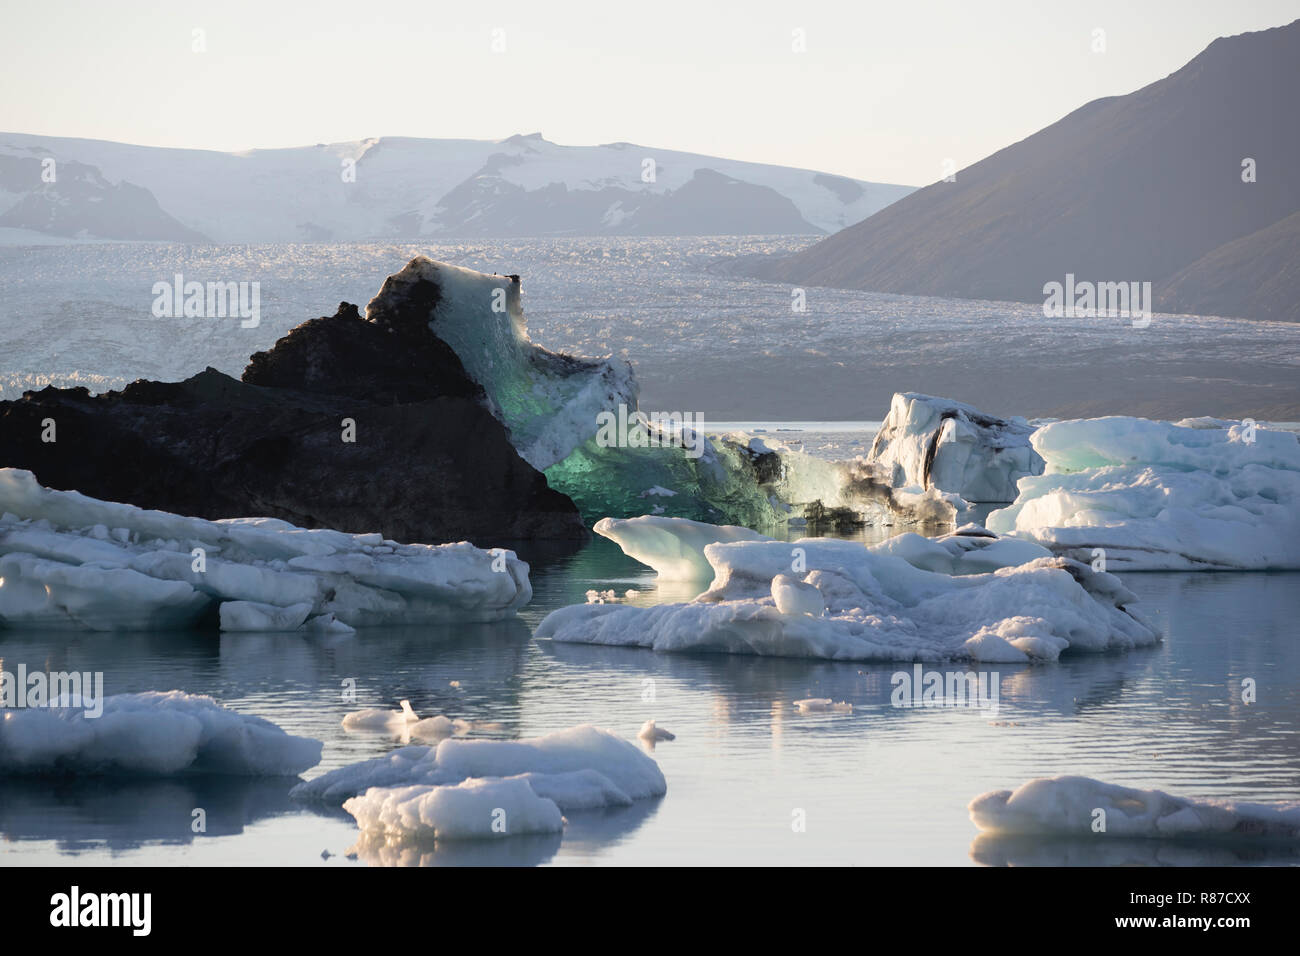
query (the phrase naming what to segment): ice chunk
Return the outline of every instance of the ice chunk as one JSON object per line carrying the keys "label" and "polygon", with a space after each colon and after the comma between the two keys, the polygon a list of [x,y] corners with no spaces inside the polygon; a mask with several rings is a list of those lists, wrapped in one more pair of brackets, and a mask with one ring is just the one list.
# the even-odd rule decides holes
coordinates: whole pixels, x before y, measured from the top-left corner
{"label": "ice chunk", "polygon": [[810,698],[792,702],[795,709],[804,714],[819,713],[851,713],[853,708],[851,704],[843,701],[837,702],[830,698]]}
{"label": "ice chunk", "polygon": [[478,839],[531,833],[554,832],[563,830],[563,817],[555,801],[537,795],[527,780],[516,777],[507,779],[470,779],[455,785],[390,787],[373,788],[344,802],[343,809],[353,816],[363,831],[377,831],[393,838]]}
{"label": "ice chunk", "polygon": [[219,611],[220,626],[222,631],[282,631],[295,630],[304,625],[314,606],[306,602],[282,607],[250,601],[228,601],[221,604]]}
{"label": "ice chunk", "polygon": [[638,734],[638,738],[649,742],[668,741],[675,740],[675,735],[665,729],[657,727],[655,720],[647,720],[642,726]]}
{"label": "ice chunk", "polygon": [[270,721],[230,711],[211,698],[172,691],[109,696],[103,699],[103,713],[96,718],[80,707],[6,709],[0,716],[0,772],[11,774],[68,773],[82,774],[103,773],[156,775],[197,772],[251,776],[295,776],[319,763],[323,743],[309,738],[291,736]]}
{"label": "ice chunk", "polygon": [[513,444],[525,460],[541,471],[564,459],[579,445],[596,435],[598,414],[622,404],[635,409],[637,388],[630,363],[616,359],[583,359],[551,352],[531,342],[526,330],[519,277],[490,275],[419,256],[386,280],[378,295],[367,306],[366,319],[381,324],[402,321],[412,308],[422,310],[430,328],[456,352],[470,377],[482,386],[492,402],[494,414],[510,429]]}
{"label": "ice chunk", "polygon": [[[374,787],[420,785],[439,786],[457,784],[469,778],[516,776],[522,774],[556,775],[593,769],[633,800],[666,793],[666,783],[656,762],[630,743],[605,730],[589,725],[582,725],[536,738],[517,741],[447,739],[435,746],[411,745],[372,759],[342,767],[293,788],[293,797],[336,803]],[[620,607],[616,605],[590,605],[594,607]]]}
{"label": "ice chunk", "polygon": [[744,527],[725,525],[719,526],[682,518],[655,516],[641,516],[628,519],[603,518],[595,524],[594,531],[618,544],[625,554],[655,570],[664,581],[710,581],[714,570],[704,556],[704,546],[719,542],[746,540],[772,540],[767,536]]}
{"label": "ice chunk", "polygon": [[[1079,835],[1094,839],[1134,837],[1198,837],[1300,840],[1300,803],[1263,804],[1193,801],[1155,790],[1134,789],[1080,776],[1033,779],[1014,791],[992,791],[975,798],[968,807],[972,821],[980,830],[1008,834]],[[1104,811],[1104,834],[1093,830],[1100,817],[1097,811]]]}
{"label": "ice chunk", "polygon": [[[921,569],[900,557],[845,540],[805,539],[797,542],[751,541],[707,545],[704,551],[716,575],[710,588],[691,602],[642,607],[606,604],[576,605],[552,611],[539,625],[535,636],[565,642],[647,647],[662,651],[701,651],[856,660],[1055,660],[1064,649],[1087,650],[1125,649],[1157,643],[1158,632],[1129,609],[1135,598],[1111,575],[1064,557],[1046,557],[980,574],[950,575]],[[819,592],[826,606],[825,616],[783,612],[770,597],[775,577],[796,574]],[[801,569],[793,570],[796,548]]]}
{"label": "ice chunk", "polygon": [[346,731],[367,731],[387,734],[409,743],[410,739],[431,740],[440,740],[458,733],[467,733],[471,726],[467,721],[451,719],[441,715],[421,719],[412,708],[409,701],[404,699],[396,711],[379,708],[371,708],[346,714],[341,723]]}
{"label": "ice chunk", "polygon": [[1193,428],[1136,418],[1114,417],[1052,423],[1033,433],[1033,445],[1048,463],[1045,475],[1021,479],[1019,496],[1011,506],[991,513],[988,528],[1032,539],[1056,552],[1089,562],[1104,556],[1106,568],[1117,570],[1300,569],[1300,441],[1291,433],[1244,425],[1220,428],[1203,425]]}
{"label": "ice chunk", "polygon": [[[74,492],[44,489],[27,470],[0,470],[0,625],[67,629],[130,630],[189,627],[219,606],[220,625],[227,630],[282,630],[303,627],[342,632],[358,626],[439,621],[491,621],[510,616],[531,598],[527,565],[509,551],[484,551],[466,542],[433,546],[385,541],[381,535],[303,529],[275,519],[253,518],[210,521],[93,499]],[[104,536],[108,527],[120,529],[122,534]]]}
{"label": "ice chunk", "polygon": [[815,585],[801,581],[787,574],[778,574],[771,581],[771,596],[779,613],[790,616],[804,614],[819,617],[825,613],[826,607],[822,593]]}
{"label": "ice chunk", "polygon": [[1008,502],[1016,499],[1018,478],[1043,473],[1044,462],[1028,441],[1034,428],[1022,418],[1001,419],[959,402],[915,393],[895,393],[889,413],[876,436],[868,458],[878,481],[894,489],[938,490],[953,493],[970,502]]}

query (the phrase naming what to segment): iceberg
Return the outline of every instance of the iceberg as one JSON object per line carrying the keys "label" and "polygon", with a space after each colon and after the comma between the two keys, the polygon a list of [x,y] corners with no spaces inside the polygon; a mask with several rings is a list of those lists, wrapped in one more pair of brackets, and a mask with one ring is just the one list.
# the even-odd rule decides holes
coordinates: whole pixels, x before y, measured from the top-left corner
{"label": "iceberg", "polygon": [[[743,527],[714,525],[680,518],[648,515],[629,519],[601,518],[593,530],[618,544],[625,554],[657,571],[660,581],[707,583],[714,578],[715,570],[705,553],[709,545],[741,541],[771,541],[775,539]],[[953,533],[933,538],[907,531],[867,548],[873,552],[894,555],[919,568],[950,575],[984,573],[1053,555],[1050,550],[1031,541],[999,535],[969,523]],[[825,539],[809,538],[787,545],[783,555],[792,547],[821,549],[838,545],[823,545]],[[589,597],[603,597],[599,592],[590,592]]]}
{"label": "iceberg", "polygon": [[[974,799],[968,806],[972,822],[982,831],[1002,834],[1075,835],[1093,838],[1244,838],[1300,841],[1300,802],[1269,804],[1193,801],[1156,790],[1134,789],[1076,775],[1034,779],[1013,790],[990,791]],[[1102,817],[1097,811],[1104,811],[1104,833],[1092,829]]]}
{"label": "iceberg", "polygon": [[79,706],[6,709],[0,716],[0,772],[7,774],[117,774],[163,776],[186,772],[252,776],[296,776],[319,763],[323,745],[319,740],[289,735],[273,722],[228,710],[210,697],[173,691],[116,695],[104,698],[102,715],[95,717]]}
{"label": "iceberg", "polygon": [[894,393],[888,415],[874,439],[867,461],[877,482],[890,489],[928,491],[932,489],[957,495],[968,502],[1010,502],[1016,498],[1018,479],[1042,473],[1045,463],[1028,439],[1035,428],[1022,418],[1002,419],[956,401],[915,393]]}
{"label": "iceberg", "polygon": [[[537,628],[535,637],[562,642],[644,647],[666,652],[711,652],[873,661],[1055,661],[1064,650],[1101,651],[1152,645],[1159,641],[1158,632],[1129,607],[1136,599],[1114,576],[1068,558],[1046,555],[981,573],[951,574],[919,568],[900,555],[841,539],[804,539],[796,542],[746,541],[705,545],[704,552],[715,574],[709,589],[689,602],[644,607],[616,604],[573,605],[552,611]],[[785,576],[819,592],[826,613],[814,617],[815,604],[802,594],[783,610],[772,597],[777,576]],[[951,560],[965,560],[965,538],[999,544],[997,539],[957,534],[948,539]],[[897,549],[914,557],[949,552],[942,543],[929,550],[915,544]],[[1008,561],[1028,556],[1017,546],[1011,546]]]}
{"label": "iceberg", "polygon": [[225,630],[346,629],[366,625],[452,621],[493,621],[508,617],[532,598],[527,566],[510,551],[485,551],[465,542],[440,545],[400,544],[376,534],[351,534],[324,529],[302,529],[279,519],[249,518],[211,521],[94,499],[75,492],[44,489],[27,470],[0,469],[0,625],[77,630],[139,630],[192,627],[214,617]]}
{"label": "iceberg", "polygon": [[988,529],[1036,541],[1057,553],[1091,562],[1103,555],[1107,567],[1118,570],[1251,570],[1300,568],[1300,443],[1294,434],[1243,423],[1220,428],[1216,421],[1197,421],[1190,427],[1125,416],[1051,423],[1032,434],[1032,444],[1048,463],[1045,474],[1022,478],[1015,503],[988,516]]}
{"label": "iceberg", "polygon": [[668,581],[711,580],[714,570],[704,555],[704,546],[721,542],[748,540],[773,540],[767,536],[742,526],[715,525],[683,518],[647,515],[627,519],[603,518],[596,523],[593,530],[616,543],[630,557],[654,569],[661,580]]}
{"label": "iceberg", "polygon": [[550,351],[530,341],[522,309],[520,277],[487,274],[418,256],[386,281],[366,309],[366,319],[383,327],[409,325],[412,314],[422,316],[434,333],[455,351],[470,377],[485,389],[494,415],[508,427],[513,445],[528,463],[542,471],[562,460],[598,432],[597,415],[621,405],[635,407],[637,388],[631,366],[623,360],[578,358]]}
{"label": "iceberg", "polygon": [[[627,741],[606,730],[587,724],[535,738],[516,741],[446,739],[434,746],[411,745],[368,760],[338,768],[295,787],[290,793],[293,798],[337,805],[374,788],[454,786],[471,779],[524,776],[536,794],[555,801],[563,809],[581,809],[599,805],[621,805],[666,793],[666,782],[656,762]],[[600,793],[599,803],[593,794]]]}
{"label": "iceberg", "polygon": [[354,817],[362,830],[369,834],[380,834],[393,840],[490,838],[535,833],[557,832],[563,829],[563,817],[559,806],[552,800],[538,795],[525,778],[514,777],[502,779],[471,779],[455,785],[390,787],[373,788],[344,802],[343,809]]}

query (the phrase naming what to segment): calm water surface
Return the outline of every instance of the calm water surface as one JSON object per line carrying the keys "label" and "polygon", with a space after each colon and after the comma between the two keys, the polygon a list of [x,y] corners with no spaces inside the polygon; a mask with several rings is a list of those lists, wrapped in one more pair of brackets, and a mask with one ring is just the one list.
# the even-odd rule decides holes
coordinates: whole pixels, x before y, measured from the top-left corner
{"label": "calm water surface", "polygon": [[[379,736],[344,733],[339,723],[347,711],[409,698],[417,711],[500,724],[483,736],[530,736],[590,721],[632,738],[647,717],[678,734],[654,750],[669,783],[667,797],[611,813],[572,813],[566,834],[403,851],[365,850],[347,859],[358,834],[350,816],[305,811],[287,799],[287,781],[0,781],[0,864],[278,864],[342,867],[384,863],[865,864],[1297,862],[1296,851],[1089,841],[978,840],[964,807],[976,795],[1038,776],[1073,773],[1190,796],[1270,801],[1300,796],[1300,654],[1294,630],[1300,574],[1129,573],[1125,579],[1166,638],[1154,649],[1112,654],[1083,654],[1040,666],[998,666],[1000,711],[895,709],[889,703],[893,665],[666,654],[535,641],[531,630],[550,609],[583,600],[588,588],[644,591],[637,601],[680,600],[684,595],[655,588],[653,575],[601,538],[570,558],[534,568],[535,600],[517,620],[494,625],[384,630],[343,637],[232,634],[62,635],[0,631],[0,659],[6,669],[102,670],[110,693],[176,688],[206,695],[326,742],[323,762],[310,776],[400,745]],[[790,704],[808,696],[852,702],[852,714],[800,715]],[[207,834],[189,832],[194,807],[207,810]],[[358,704],[344,704],[339,691],[347,678],[356,679]],[[1256,680],[1258,703],[1241,703],[1241,681]],[[796,809],[806,814],[806,832],[791,829]]]}

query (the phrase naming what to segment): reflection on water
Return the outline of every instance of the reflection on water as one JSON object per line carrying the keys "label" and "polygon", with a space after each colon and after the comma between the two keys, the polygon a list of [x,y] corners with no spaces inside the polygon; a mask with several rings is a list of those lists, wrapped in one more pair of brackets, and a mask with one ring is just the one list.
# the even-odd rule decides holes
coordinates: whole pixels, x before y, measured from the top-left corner
{"label": "reflection on water", "polygon": [[[577,552],[534,563],[535,602],[516,620],[497,624],[385,629],[351,636],[198,634],[101,635],[0,631],[0,667],[104,671],[107,693],[176,688],[203,694],[326,742],[323,762],[309,776],[398,746],[380,735],[344,733],[339,723],[347,711],[410,700],[417,712],[494,724],[479,736],[530,736],[589,721],[632,739],[647,718],[678,735],[654,751],[669,783],[668,796],[607,813],[572,813],[564,835],[396,847],[362,840],[347,814],[310,810],[287,801],[285,781],[0,781],[0,863],[289,863],[305,865],[662,863],[1141,864],[1299,862],[1293,849],[1138,841],[1050,841],[978,837],[964,807],[980,792],[1017,786],[1034,777],[1073,773],[1189,797],[1265,801],[1296,799],[1300,791],[1300,654],[1294,635],[1300,574],[1129,574],[1124,578],[1166,640],[1157,647],[1128,653],[1067,655],[1058,664],[995,665],[999,710],[901,709],[890,706],[894,665],[669,654],[532,640],[532,628],[551,608],[584,600],[587,589],[638,590],[637,601],[683,600],[691,594],[656,586],[652,575],[601,538]],[[852,713],[799,714],[790,703],[811,696],[852,703]],[[207,810],[207,834],[191,833],[191,811]],[[1257,703],[1242,703],[1242,681],[1250,677],[1258,688]],[[796,811],[808,822],[802,833],[791,826]],[[355,703],[342,695],[354,683]]]}

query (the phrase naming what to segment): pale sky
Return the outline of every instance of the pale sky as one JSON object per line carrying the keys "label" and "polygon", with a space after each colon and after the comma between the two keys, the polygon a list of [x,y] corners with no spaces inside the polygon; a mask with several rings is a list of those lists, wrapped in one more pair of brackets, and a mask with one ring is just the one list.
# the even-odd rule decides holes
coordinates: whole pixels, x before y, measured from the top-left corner
{"label": "pale sky", "polygon": [[[1280,25],[1300,17],[1300,0],[1046,0],[877,2],[620,0],[444,3],[431,0],[319,0],[315,2],[147,0],[0,0],[0,130],[172,146],[236,150],[354,140],[375,136],[492,139],[539,131],[556,143],[582,145],[619,141],[820,170],[874,181],[925,184],[941,178],[945,158],[962,167],[1026,136],[1096,97],[1127,93],[1178,69],[1216,37]],[[1105,30],[1105,53],[1092,52],[1095,29]],[[795,30],[803,30],[807,52],[794,53]],[[194,52],[194,30],[203,30],[206,52]],[[494,30],[504,31],[504,52],[493,52]]]}

